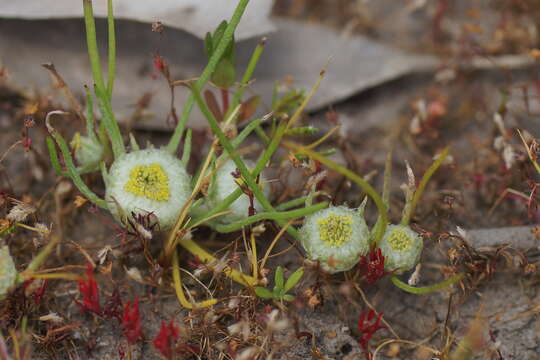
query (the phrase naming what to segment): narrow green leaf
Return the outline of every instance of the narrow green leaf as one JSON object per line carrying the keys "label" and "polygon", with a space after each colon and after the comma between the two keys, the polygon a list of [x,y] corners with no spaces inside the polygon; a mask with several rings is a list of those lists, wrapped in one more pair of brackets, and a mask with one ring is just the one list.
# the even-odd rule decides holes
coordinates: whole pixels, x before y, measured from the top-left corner
{"label": "narrow green leaf", "polygon": [[274,297],[272,292],[269,290],[263,287],[255,287],[255,292],[258,297],[266,299],[271,299]]}
{"label": "narrow green leaf", "polygon": [[284,286],[285,293],[286,293],[296,286],[302,277],[303,277],[304,271],[303,267],[300,267],[288,278]]}
{"label": "narrow green leaf", "polygon": [[67,176],[67,172],[63,171],[58,158],[58,155],[53,139],[49,136],[46,137],[46,142],[52,166],[55,172],[58,176]]}
{"label": "narrow green leaf", "polygon": [[275,271],[274,282],[275,280],[275,285],[274,289],[276,290],[276,289],[280,291],[284,288],[284,277],[283,268],[280,266],[279,265]]}
{"label": "narrow green leaf", "polygon": [[212,34],[209,32],[208,31],[204,40],[205,52],[206,56],[210,58],[212,56],[213,52],[213,43]]}
{"label": "narrow green leaf", "polygon": [[234,85],[236,78],[236,73],[235,64],[231,60],[223,57],[216,67],[214,72],[211,77],[211,81],[219,87],[227,89]]}
{"label": "narrow green leaf", "polygon": [[286,135],[289,136],[312,136],[318,133],[319,129],[312,126],[301,126],[303,127],[298,127],[290,128],[286,131]]}
{"label": "narrow green leaf", "polygon": [[403,282],[395,275],[391,276],[391,280],[395,286],[407,292],[418,295],[425,294],[449,288],[452,284],[456,283],[461,280],[465,276],[461,272],[460,274],[456,274],[449,278],[441,282],[437,283],[433,285],[422,287],[417,287],[411,286]]}
{"label": "narrow green leaf", "polygon": [[290,302],[294,300],[294,296],[287,294],[283,296],[282,299],[286,301]]}

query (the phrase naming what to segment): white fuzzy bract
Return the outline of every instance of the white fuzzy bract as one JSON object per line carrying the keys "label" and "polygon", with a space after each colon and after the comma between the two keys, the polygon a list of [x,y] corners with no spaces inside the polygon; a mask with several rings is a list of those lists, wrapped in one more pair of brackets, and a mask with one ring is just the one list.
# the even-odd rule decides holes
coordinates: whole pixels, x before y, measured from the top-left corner
{"label": "white fuzzy bract", "polygon": [[110,212],[120,221],[125,221],[127,217],[131,217],[133,213],[145,215],[151,213],[158,219],[160,230],[167,230],[173,226],[183,206],[191,194],[190,179],[181,161],[164,150],[151,149],[139,150],[121,156],[113,163],[105,177],[106,189],[106,198]]}
{"label": "white fuzzy bract", "polygon": [[369,242],[370,236],[369,230],[363,218],[356,209],[351,209],[344,206],[335,207],[331,206],[306,217],[304,224],[300,232],[301,242],[311,260],[318,261],[323,269],[331,273],[335,273],[351,269],[360,260],[360,256],[366,255],[369,251],[370,246]]}
{"label": "white fuzzy bract", "polygon": [[99,168],[99,164],[103,157],[104,153],[104,149],[102,145],[99,141],[96,136],[82,136],[78,133],[76,133],[71,143],[74,150],[74,155],[77,162],[79,166],[97,169]]}
{"label": "white fuzzy bract", "polygon": [[0,247],[0,299],[2,299],[7,293],[10,288],[15,284],[17,273],[14,262],[9,252],[8,246]]}
{"label": "white fuzzy bract", "polygon": [[[219,205],[232,193],[239,188],[239,183],[240,179],[235,178],[232,173],[236,172],[237,168],[235,164],[232,160],[227,160],[217,171],[214,180],[211,186],[206,205],[210,209]],[[216,218],[215,222],[221,224],[229,224],[249,217],[250,198],[245,194],[241,194],[229,207],[230,213]],[[269,192],[269,187],[262,175],[260,175],[259,183],[266,196]],[[254,198],[254,208],[257,213],[263,211],[262,205]],[[253,168],[254,164],[249,161],[244,161],[247,166]]]}
{"label": "white fuzzy bract", "polygon": [[386,230],[385,234],[379,244],[382,253],[385,258],[385,271],[393,271],[398,274],[413,269],[419,261],[423,246],[423,242],[422,237],[408,226],[396,225],[389,225]]}

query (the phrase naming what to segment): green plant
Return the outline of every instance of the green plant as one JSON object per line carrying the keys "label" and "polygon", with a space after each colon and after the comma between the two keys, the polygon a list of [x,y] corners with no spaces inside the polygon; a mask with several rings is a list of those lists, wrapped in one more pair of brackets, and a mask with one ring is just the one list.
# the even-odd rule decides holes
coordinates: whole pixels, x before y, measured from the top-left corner
{"label": "green plant", "polygon": [[368,228],[364,219],[358,210],[348,208],[344,206],[331,206],[306,217],[301,232],[301,242],[309,258],[314,261],[318,261],[322,268],[329,273],[335,273],[351,269],[360,259],[360,256],[366,255],[369,251],[370,247],[370,236]]}
{"label": "green plant", "polygon": [[[381,248],[384,256],[390,258],[390,266],[399,266],[390,270],[401,272],[416,265],[422,250],[422,241],[409,226],[410,219],[423,193],[428,182],[434,173],[441,165],[447,157],[449,149],[444,149],[423,176],[417,189],[413,184],[409,184],[407,194],[406,205],[403,211],[402,220],[399,226],[393,225],[387,226],[388,220],[387,208],[389,201],[389,188],[391,172],[391,154],[387,159],[382,197],[364,180],[346,168],[330,160],[323,155],[312,150],[312,146],[305,146],[290,142],[284,145],[297,154],[304,155],[321,163],[352,180],[373,200],[377,207],[379,215],[376,223],[371,231],[370,240],[370,245],[372,249],[379,247],[382,239],[385,243]],[[457,274],[442,282],[434,285],[423,287],[416,287],[405,284],[398,278],[396,274],[392,274],[391,279],[396,286],[406,291],[417,294],[421,294],[443,289],[463,279],[463,274]],[[396,230],[400,230],[398,241],[390,241],[395,235]],[[358,251],[358,262],[362,254]]]}
{"label": "green plant", "polygon": [[[320,80],[308,96],[295,97],[295,102],[281,102],[281,114],[272,118],[273,130],[270,136],[260,127],[262,119],[251,119],[238,135],[231,138],[222,131],[224,126],[235,128],[239,118],[243,91],[248,84],[264,47],[263,41],[256,48],[229,105],[228,94],[236,79],[234,52],[234,32],[249,1],[240,0],[230,21],[222,23],[206,40],[206,49],[209,60],[202,74],[194,83],[168,80],[170,86],[183,85],[189,87],[191,94],[186,102],[178,123],[166,147],[140,149],[133,136],[129,133],[130,147],[126,145],[113,111],[112,101],[116,62],[114,18],[112,12],[112,0],[108,0],[108,70],[106,83],[102,72],[91,0],[82,0],[85,20],[88,52],[94,81],[93,93],[87,92],[87,112],[85,117],[79,110],[78,115],[86,120],[88,141],[75,141],[75,160],[62,134],[51,125],[51,116],[66,114],[61,111],[49,112],[46,122],[49,135],[47,143],[53,167],[59,175],[70,178],[81,193],[94,204],[111,212],[115,218],[129,227],[139,215],[152,215],[162,230],[170,230],[162,254],[162,263],[171,264],[174,284],[180,303],[186,307],[207,306],[215,303],[215,298],[194,305],[184,297],[176,246],[182,246],[212,268],[217,260],[186,235],[199,225],[208,224],[223,232],[235,231],[261,220],[273,220],[282,225],[292,219],[304,216],[328,206],[323,202],[297,209],[283,208],[276,210],[267,198],[268,191],[261,182],[263,169],[267,166],[286,133],[300,116],[307,102],[316,89]],[[191,182],[185,170],[191,151],[191,132],[184,129],[195,102],[208,120],[215,138],[205,160]],[[238,154],[237,149],[245,138],[254,130],[267,141],[267,146],[255,164],[249,164]],[[224,162],[226,171],[234,169],[236,179],[225,195],[209,206],[200,196],[206,187],[219,188],[219,169]],[[201,95],[203,88],[211,78],[222,89],[224,108],[223,116],[218,120]],[[88,187],[81,176],[85,173],[96,169],[95,160],[99,163],[106,189],[105,197],[101,198]],[[254,286],[259,280],[227,266],[222,271],[243,286]],[[106,150],[110,146],[113,159],[111,164],[106,163],[104,155],[89,159],[81,154],[97,145]],[[183,158],[179,160],[174,156],[185,133]],[[94,98],[100,111],[101,120],[94,119],[92,105]],[[104,129],[107,139],[96,136],[94,127]],[[298,237],[298,231],[291,226],[288,230],[292,236]],[[222,148],[226,151],[217,157],[217,148]]]}
{"label": "green plant", "polygon": [[54,276],[65,277],[64,274],[57,274],[50,276],[52,274],[37,274],[36,272],[41,265],[45,262],[58,243],[58,237],[50,241],[32,260],[23,271],[19,272],[16,270],[15,263],[10,253],[8,245],[0,246],[0,301],[14,288],[24,283],[24,281],[36,278],[53,278]]}
{"label": "green plant", "polygon": [[17,273],[14,262],[9,252],[9,248],[6,246],[2,246],[4,247],[0,247],[0,299],[2,299],[7,293],[10,288],[14,286],[17,278]]}
{"label": "green plant", "polygon": [[385,235],[378,245],[385,259],[385,270],[389,272],[394,272],[398,274],[413,269],[417,264],[419,262],[423,247],[423,241],[421,237],[408,226],[396,225],[391,224],[387,228]]}
{"label": "green plant", "polygon": [[255,287],[255,292],[258,297],[265,299],[273,299],[277,301],[293,301],[295,297],[287,293],[294,288],[302,278],[304,271],[302,267],[299,268],[287,278],[286,282],[285,280],[282,266],[278,266],[275,271],[274,278],[274,287],[272,291],[260,286]]}

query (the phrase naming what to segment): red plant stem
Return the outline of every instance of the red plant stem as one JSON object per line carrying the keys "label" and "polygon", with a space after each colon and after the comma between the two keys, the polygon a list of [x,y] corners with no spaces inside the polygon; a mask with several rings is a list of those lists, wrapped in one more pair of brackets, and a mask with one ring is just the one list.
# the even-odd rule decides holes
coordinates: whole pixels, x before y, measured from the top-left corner
{"label": "red plant stem", "polygon": [[223,110],[223,114],[226,114],[229,108],[229,94],[228,89],[223,89],[222,87],[221,91]]}

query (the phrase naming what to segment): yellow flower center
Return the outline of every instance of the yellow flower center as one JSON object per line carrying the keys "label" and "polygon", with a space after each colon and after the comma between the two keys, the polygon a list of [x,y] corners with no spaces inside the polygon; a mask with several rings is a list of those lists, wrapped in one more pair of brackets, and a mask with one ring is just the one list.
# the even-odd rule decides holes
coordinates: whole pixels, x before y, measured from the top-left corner
{"label": "yellow flower center", "polygon": [[166,201],[170,198],[170,193],[168,177],[159,163],[153,163],[148,165],[138,165],[133,168],[130,173],[128,182],[125,185],[123,189],[138,196],[143,196],[151,200]]}
{"label": "yellow flower center", "polygon": [[406,230],[402,229],[394,229],[388,238],[388,242],[394,250],[403,251],[410,249],[414,241],[414,238],[410,236]]}
{"label": "yellow flower center", "polygon": [[353,223],[352,215],[343,215],[334,213],[324,218],[318,219],[317,222],[320,238],[329,246],[340,246],[350,241],[352,233],[352,221]]}

